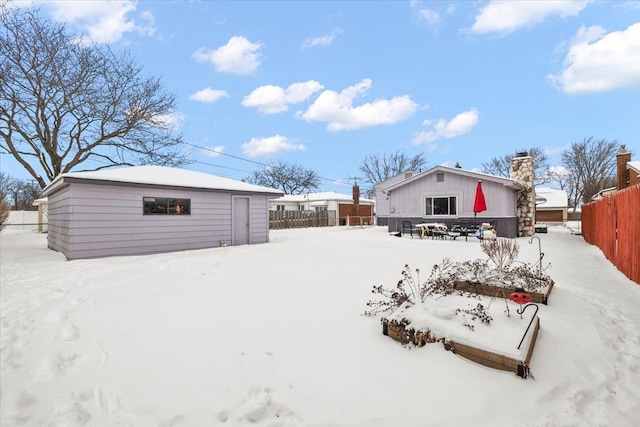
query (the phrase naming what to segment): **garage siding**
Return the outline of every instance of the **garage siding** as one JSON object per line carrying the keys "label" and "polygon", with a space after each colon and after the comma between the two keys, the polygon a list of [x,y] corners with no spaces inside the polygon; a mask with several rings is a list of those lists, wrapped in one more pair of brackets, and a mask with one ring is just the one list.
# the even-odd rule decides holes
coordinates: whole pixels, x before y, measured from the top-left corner
{"label": "garage siding", "polygon": [[[217,247],[223,242],[231,244],[232,216],[232,192],[164,187],[148,187],[83,183],[73,182],[49,195],[50,213],[49,248],[63,252],[69,259],[103,257],[101,256],[144,254]],[[251,226],[251,243],[268,243],[268,199],[266,195],[255,194],[250,196]],[[143,197],[188,198],[191,202],[191,215],[143,215]]]}

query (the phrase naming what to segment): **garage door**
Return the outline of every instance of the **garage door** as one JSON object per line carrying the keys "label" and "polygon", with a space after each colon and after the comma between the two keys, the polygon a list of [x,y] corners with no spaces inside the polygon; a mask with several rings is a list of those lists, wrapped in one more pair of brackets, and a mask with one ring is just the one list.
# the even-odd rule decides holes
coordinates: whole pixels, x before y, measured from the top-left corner
{"label": "garage door", "polygon": [[563,214],[561,210],[557,210],[543,211],[538,210],[536,213],[536,223],[549,222],[563,222]]}

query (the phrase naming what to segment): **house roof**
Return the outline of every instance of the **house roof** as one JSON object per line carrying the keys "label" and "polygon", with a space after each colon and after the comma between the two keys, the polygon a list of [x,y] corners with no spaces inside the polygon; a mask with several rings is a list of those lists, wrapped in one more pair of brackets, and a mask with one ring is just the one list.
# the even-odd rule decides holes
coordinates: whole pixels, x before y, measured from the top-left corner
{"label": "house roof", "polygon": [[393,185],[399,182],[418,174],[418,172],[412,170],[408,170],[385,180],[379,183],[374,186],[375,188],[384,189]]}
{"label": "house roof", "polygon": [[[317,193],[313,193],[293,195],[284,195],[284,196],[272,199],[272,203],[283,202],[288,202],[301,203],[309,201],[310,202],[336,201],[341,202],[352,202],[354,196],[342,194],[335,192],[319,192]],[[374,204],[374,201],[370,199],[360,198],[360,203],[369,204]]]}
{"label": "house roof", "polygon": [[263,193],[275,195],[283,195],[282,191],[205,173],[170,167],[147,165],[122,168],[106,169],[95,171],[65,173],[58,176],[43,190],[43,194],[48,195],[54,190],[71,181],[82,180],[108,182],[130,183],[191,188],[257,193]]}
{"label": "house roof", "polygon": [[393,191],[393,190],[437,172],[445,172],[469,177],[475,179],[499,183],[509,188],[516,190],[520,190],[524,188],[523,184],[519,181],[508,178],[506,178],[458,168],[440,165],[432,168],[424,172],[412,176],[385,189],[388,191]]}
{"label": "house roof", "polygon": [[592,196],[591,195],[591,200],[595,201],[600,199],[604,197],[604,196],[608,194],[613,193],[617,190],[617,187],[610,187],[601,190]]}
{"label": "house roof", "polygon": [[632,169],[638,173],[639,175],[640,173],[640,161],[631,161],[627,162],[627,169]]}
{"label": "house roof", "polygon": [[545,199],[544,203],[536,204],[536,209],[555,208],[568,208],[568,196],[566,190],[561,190],[550,188],[545,188],[535,187],[536,198],[543,198]]}

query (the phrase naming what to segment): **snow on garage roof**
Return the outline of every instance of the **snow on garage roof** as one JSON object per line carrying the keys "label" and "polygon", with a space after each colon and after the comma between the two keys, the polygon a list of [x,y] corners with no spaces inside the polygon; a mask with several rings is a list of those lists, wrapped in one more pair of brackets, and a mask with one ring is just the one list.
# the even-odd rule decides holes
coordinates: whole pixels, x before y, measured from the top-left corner
{"label": "snow on garage roof", "polygon": [[43,191],[45,195],[62,186],[67,178],[82,180],[88,180],[168,186],[205,189],[272,194],[276,196],[284,195],[282,191],[205,173],[171,167],[147,165],[113,169],[106,169],[95,171],[65,173],[55,178]]}
{"label": "snow on garage roof", "polygon": [[544,203],[536,204],[536,208],[566,208],[568,205],[568,196],[565,190],[561,190],[549,188],[540,188],[536,187],[535,189],[536,197],[541,197],[547,200]]}

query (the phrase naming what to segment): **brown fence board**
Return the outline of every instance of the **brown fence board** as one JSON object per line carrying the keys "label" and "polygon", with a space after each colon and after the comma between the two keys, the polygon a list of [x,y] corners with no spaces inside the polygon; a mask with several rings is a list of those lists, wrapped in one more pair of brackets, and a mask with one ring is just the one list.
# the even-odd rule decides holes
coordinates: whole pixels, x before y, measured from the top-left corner
{"label": "brown fence board", "polygon": [[600,248],[607,259],[611,262],[626,276],[633,281],[640,284],[640,249],[638,245],[638,235],[640,228],[640,185],[635,185],[604,197],[600,200],[583,205],[582,210],[582,234],[585,241]]}

